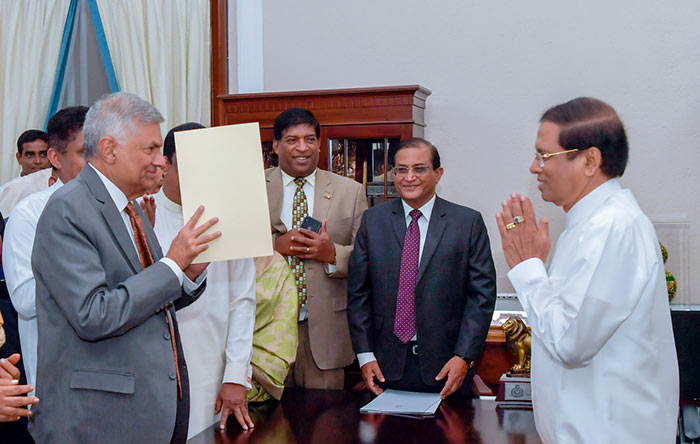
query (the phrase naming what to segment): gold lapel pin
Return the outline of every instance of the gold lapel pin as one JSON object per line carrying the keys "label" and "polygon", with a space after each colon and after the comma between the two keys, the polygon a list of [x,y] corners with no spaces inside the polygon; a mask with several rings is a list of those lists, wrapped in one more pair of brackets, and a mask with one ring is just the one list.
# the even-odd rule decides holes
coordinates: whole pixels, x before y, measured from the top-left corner
{"label": "gold lapel pin", "polygon": [[323,197],[330,200],[332,196],[331,195],[330,193],[326,192],[324,192]]}

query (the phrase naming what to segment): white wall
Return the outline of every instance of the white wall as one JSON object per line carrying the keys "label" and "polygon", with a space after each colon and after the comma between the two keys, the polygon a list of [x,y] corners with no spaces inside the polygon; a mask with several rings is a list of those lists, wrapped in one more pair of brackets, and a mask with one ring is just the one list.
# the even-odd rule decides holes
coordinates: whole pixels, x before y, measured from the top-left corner
{"label": "white wall", "polygon": [[440,149],[446,172],[437,192],[445,198],[481,210],[487,223],[499,276],[499,291],[511,291],[494,216],[503,200],[512,190],[525,193],[534,199],[538,215],[550,215],[552,232],[555,237],[563,230],[564,211],[540,200],[535,178],[528,172],[539,115],[550,106],[584,94],[600,98],[615,106],[626,125],[631,145],[630,165],[621,183],[633,190],[641,206],[656,221],[689,223],[686,248],[689,261],[681,265],[681,252],[671,251],[670,269],[687,282],[678,301],[700,303],[700,279],[687,275],[700,269],[700,197],[700,176],[693,170],[700,162],[700,3],[695,0],[671,2],[627,1],[560,2],[555,0],[528,2],[484,2],[469,0],[419,1],[415,0],[355,1],[308,0],[303,2],[268,0],[263,3],[264,91],[296,90],[410,84],[420,84],[432,90],[426,108],[426,137]]}

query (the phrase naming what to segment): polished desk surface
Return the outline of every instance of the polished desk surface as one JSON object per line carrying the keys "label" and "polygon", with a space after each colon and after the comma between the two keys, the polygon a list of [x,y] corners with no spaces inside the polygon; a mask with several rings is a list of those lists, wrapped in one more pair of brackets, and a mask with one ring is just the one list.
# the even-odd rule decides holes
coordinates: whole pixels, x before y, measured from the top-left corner
{"label": "polished desk surface", "polygon": [[400,443],[432,444],[447,443],[490,443],[497,444],[516,443],[520,444],[541,443],[535,429],[532,410],[497,410],[495,401],[474,399],[449,399],[443,402],[435,416],[421,419],[375,414],[361,414],[358,409],[371,400],[370,392],[286,389],[281,402],[259,408],[251,407],[251,416],[256,426],[252,432],[243,432],[232,415],[229,419],[227,432],[219,432],[215,426],[188,440],[188,444],[223,444],[234,443],[289,444]]}

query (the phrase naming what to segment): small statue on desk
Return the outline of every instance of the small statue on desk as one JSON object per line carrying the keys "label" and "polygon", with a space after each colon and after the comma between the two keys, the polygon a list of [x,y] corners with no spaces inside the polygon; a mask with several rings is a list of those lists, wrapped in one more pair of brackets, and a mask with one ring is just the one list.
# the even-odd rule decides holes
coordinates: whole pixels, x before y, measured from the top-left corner
{"label": "small statue on desk", "polygon": [[[676,295],[677,291],[677,282],[673,274],[667,269],[665,269],[665,274],[666,278],[669,301],[673,300]],[[664,245],[660,241],[659,243],[662,254],[663,264],[665,265],[668,259],[668,252]]]}
{"label": "small statue on desk", "polygon": [[509,350],[518,357],[518,362],[512,366],[510,370],[507,374],[509,376],[526,377],[530,377],[531,351],[531,335],[524,321],[519,316],[512,316],[503,324],[502,328],[506,336],[506,343]]}

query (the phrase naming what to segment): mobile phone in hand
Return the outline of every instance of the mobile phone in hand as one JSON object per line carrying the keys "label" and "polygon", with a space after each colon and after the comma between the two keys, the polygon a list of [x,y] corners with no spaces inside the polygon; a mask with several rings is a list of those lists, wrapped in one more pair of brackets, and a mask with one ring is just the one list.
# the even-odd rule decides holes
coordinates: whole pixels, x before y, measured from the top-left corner
{"label": "mobile phone in hand", "polygon": [[303,220],[299,228],[303,228],[317,233],[320,233],[322,224],[321,221],[309,216],[306,216]]}

